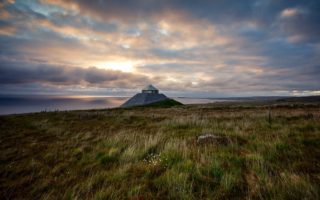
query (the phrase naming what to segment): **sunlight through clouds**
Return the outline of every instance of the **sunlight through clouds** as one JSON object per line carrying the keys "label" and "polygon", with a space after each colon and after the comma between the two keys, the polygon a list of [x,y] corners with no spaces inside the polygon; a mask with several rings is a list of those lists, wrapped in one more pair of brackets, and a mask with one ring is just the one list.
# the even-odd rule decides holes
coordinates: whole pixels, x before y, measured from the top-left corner
{"label": "sunlight through clouds", "polygon": [[92,65],[102,69],[107,69],[116,70],[124,72],[134,72],[134,67],[133,62],[129,61],[109,61],[105,62],[95,63]]}
{"label": "sunlight through clouds", "polygon": [[[317,0],[297,1],[262,1],[258,0],[242,1],[181,1],[177,0],[167,1],[150,1],[136,0],[110,1],[29,0],[25,1],[2,1],[0,15],[0,68],[3,87],[14,87],[26,82],[36,85],[46,91],[46,87],[56,87],[62,91],[64,85],[74,84],[74,87],[120,88],[124,91],[129,90],[136,90],[138,85],[153,83],[164,90],[184,93],[205,94],[211,96],[241,94],[258,94],[279,95],[279,90],[284,94],[307,93],[311,94],[315,91],[319,91],[320,35],[319,15],[320,4]],[[45,73],[52,71],[52,76],[42,76],[36,70],[40,70],[42,66]],[[104,74],[105,78],[97,75]],[[81,74],[77,80],[77,73]],[[70,76],[69,81],[66,75]]]}

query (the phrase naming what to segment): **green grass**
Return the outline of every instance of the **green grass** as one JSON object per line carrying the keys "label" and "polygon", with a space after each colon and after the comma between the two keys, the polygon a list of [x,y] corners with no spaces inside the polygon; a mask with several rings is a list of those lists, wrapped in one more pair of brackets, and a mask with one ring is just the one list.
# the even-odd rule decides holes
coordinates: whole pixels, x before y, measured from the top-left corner
{"label": "green grass", "polygon": [[139,107],[142,108],[168,108],[176,106],[180,106],[183,105],[183,104],[173,99],[167,99],[162,101],[149,104],[140,106],[134,106],[126,109],[134,108],[134,109]]}
{"label": "green grass", "polygon": [[[218,103],[210,105],[176,106],[169,108],[164,105],[121,109],[38,113],[7,116],[0,116],[0,199],[6,199],[320,199],[320,104],[306,104],[298,103],[293,106],[287,103],[268,105],[260,103]],[[197,136],[207,133],[216,134],[228,138],[228,144],[197,144]],[[271,121],[268,115],[271,106]]]}

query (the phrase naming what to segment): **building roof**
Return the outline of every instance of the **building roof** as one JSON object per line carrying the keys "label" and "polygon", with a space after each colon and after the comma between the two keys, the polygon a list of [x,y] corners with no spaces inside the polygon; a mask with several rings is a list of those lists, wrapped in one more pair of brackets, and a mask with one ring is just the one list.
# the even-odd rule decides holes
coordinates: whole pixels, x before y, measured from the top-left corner
{"label": "building roof", "polygon": [[[149,85],[142,89],[142,93],[139,93],[135,95],[124,103],[124,104],[121,105],[121,107],[128,107],[141,105],[145,105],[154,103],[170,99],[163,94],[159,94],[158,91],[158,89],[151,85],[152,84]],[[157,91],[155,92],[145,92],[143,91]]]}
{"label": "building roof", "polygon": [[139,93],[137,94],[125,102],[121,107],[129,107],[134,106],[145,105],[154,103],[170,99],[163,94],[147,93]]}
{"label": "building roof", "polygon": [[151,85],[149,85],[142,89],[143,90],[158,90],[158,89],[154,87],[154,86],[150,84]]}

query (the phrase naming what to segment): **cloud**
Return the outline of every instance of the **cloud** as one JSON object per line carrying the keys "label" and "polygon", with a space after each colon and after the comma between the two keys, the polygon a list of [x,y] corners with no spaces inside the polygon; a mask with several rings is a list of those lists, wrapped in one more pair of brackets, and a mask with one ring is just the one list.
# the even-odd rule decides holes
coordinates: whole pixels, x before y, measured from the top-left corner
{"label": "cloud", "polygon": [[4,21],[1,21],[0,19],[0,35],[14,35],[16,31],[16,28],[10,24]]}
{"label": "cloud", "polygon": [[[8,86],[26,84],[40,84],[54,87],[75,86],[88,88],[117,87],[127,88],[140,87],[144,84],[150,82],[168,90],[213,94],[268,91],[272,93],[289,90],[319,90],[320,37],[319,16],[320,4],[317,0],[295,1],[246,0],[242,1],[216,0],[193,1],[189,0],[166,0],[162,1],[128,0],[122,1],[40,0],[38,1],[18,1],[13,4],[9,3],[1,4],[0,21],[0,56],[1,84]],[[125,69],[130,69],[131,73],[124,73]],[[118,69],[123,71],[114,71],[109,69]]]}
{"label": "cloud", "polygon": [[279,26],[283,32],[287,34],[289,42],[320,42],[320,26],[318,22],[320,18],[319,10],[320,8],[320,3],[314,5],[314,7],[304,8],[287,8],[281,12],[281,18],[279,22]]}
{"label": "cloud", "polygon": [[99,69],[95,67],[89,67],[85,68],[77,67],[63,66],[59,66],[44,64],[39,64],[35,65],[23,63],[15,62],[9,62],[5,63],[1,63],[0,68],[0,84],[28,84],[33,83],[46,84],[54,86],[76,85],[80,85],[83,87],[99,87],[114,88],[119,87],[130,88],[141,87],[149,82],[148,78],[144,76],[127,73],[119,72],[121,71]]}
{"label": "cloud", "polygon": [[281,17],[286,18],[288,18],[296,16],[300,14],[300,13],[304,13],[304,11],[300,9],[296,8],[288,8],[284,9],[281,13]]}

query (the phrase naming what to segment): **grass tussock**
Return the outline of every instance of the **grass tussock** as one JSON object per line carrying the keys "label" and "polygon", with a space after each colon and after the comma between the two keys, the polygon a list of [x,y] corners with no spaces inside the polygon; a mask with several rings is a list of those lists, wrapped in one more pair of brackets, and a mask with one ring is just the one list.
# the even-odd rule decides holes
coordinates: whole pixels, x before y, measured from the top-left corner
{"label": "grass tussock", "polygon": [[[196,106],[178,106],[170,108],[154,107],[122,109],[39,113],[0,117],[0,199],[6,199],[320,199],[320,193],[320,113],[319,104],[291,106],[285,104],[279,105],[216,104]],[[227,138],[227,143],[197,144],[198,135],[210,133]]]}

